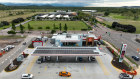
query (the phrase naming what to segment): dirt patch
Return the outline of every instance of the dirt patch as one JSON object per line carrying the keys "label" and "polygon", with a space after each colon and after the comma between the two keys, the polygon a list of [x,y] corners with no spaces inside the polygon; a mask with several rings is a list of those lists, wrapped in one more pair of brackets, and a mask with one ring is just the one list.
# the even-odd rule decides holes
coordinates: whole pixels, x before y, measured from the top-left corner
{"label": "dirt patch", "polygon": [[96,18],[97,20],[101,22],[105,21],[104,20],[97,17]]}
{"label": "dirt patch", "polygon": [[3,48],[4,48],[8,45],[14,45],[15,46],[21,43],[24,39],[0,39],[0,49]]}

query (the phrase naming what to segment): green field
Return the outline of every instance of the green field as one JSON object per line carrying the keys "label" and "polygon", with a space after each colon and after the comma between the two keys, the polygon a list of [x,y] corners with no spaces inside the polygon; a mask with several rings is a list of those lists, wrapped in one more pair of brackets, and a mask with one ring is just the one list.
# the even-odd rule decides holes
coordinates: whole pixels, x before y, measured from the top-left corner
{"label": "green field", "polygon": [[[81,21],[33,21],[29,22],[29,23],[31,26],[31,27],[35,28],[32,30],[47,30],[46,27],[50,27],[49,31],[51,29],[53,29],[54,24],[56,25],[54,26],[59,28],[59,24],[61,23],[62,29],[63,30],[64,25],[67,24],[68,30],[76,30],[87,29],[87,25]],[[22,25],[25,27],[25,30],[28,30],[28,22],[27,24]],[[42,27],[42,29],[38,29],[38,27]],[[19,27],[16,29],[19,30]],[[59,29],[58,28],[58,30],[59,30]]]}
{"label": "green field", "polygon": [[[137,20],[133,20],[133,18],[132,17],[128,18],[125,17],[127,16],[121,16],[123,15],[111,13],[108,17],[112,17],[111,18],[119,20],[118,22],[121,24],[132,25],[134,25],[136,28],[136,33],[140,33],[140,20],[139,19]],[[103,22],[109,25],[112,25],[112,22],[110,22],[105,21]]]}

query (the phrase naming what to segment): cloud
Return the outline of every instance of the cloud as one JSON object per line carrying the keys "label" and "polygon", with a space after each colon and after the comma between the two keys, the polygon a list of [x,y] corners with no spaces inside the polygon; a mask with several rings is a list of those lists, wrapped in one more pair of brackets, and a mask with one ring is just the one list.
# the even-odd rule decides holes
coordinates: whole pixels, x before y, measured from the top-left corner
{"label": "cloud", "polygon": [[134,1],[130,0],[124,1],[118,0],[118,3],[117,1],[109,0],[108,1],[104,1],[104,3],[92,3],[87,7],[91,6],[102,7],[115,7],[128,6],[140,6],[140,0],[132,0]]}
{"label": "cloud", "polygon": [[56,4],[71,5],[79,5],[84,6],[99,7],[113,7],[128,6],[140,6],[140,0],[0,0],[0,2],[4,2],[19,3],[35,3],[50,4]]}

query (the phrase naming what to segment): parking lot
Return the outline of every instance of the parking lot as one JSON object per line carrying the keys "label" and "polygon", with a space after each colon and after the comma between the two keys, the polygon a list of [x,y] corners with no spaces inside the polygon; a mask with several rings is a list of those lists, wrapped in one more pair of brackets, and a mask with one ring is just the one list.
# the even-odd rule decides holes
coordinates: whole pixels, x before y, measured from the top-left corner
{"label": "parking lot", "polygon": [[[84,61],[75,61],[75,57],[60,57],[60,60],[65,60],[67,61],[62,61],[56,62],[56,57],[51,57],[52,61],[46,62],[41,64],[37,64],[36,61],[38,58],[38,56],[33,56],[29,55],[29,57],[28,58],[24,60],[23,64],[16,70],[12,72],[7,72],[3,71],[0,75],[0,79],[11,79],[11,76],[14,79],[20,79],[22,74],[27,73],[32,73],[34,75],[34,79],[65,79],[69,78],[70,79],[99,79],[119,79],[118,77],[120,73],[120,71],[112,66],[110,62],[112,59],[112,57],[108,54],[106,52],[106,55],[95,57],[97,59],[94,61],[90,62],[89,63],[88,58],[84,57],[83,60]],[[59,72],[62,71],[67,71],[71,73],[71,77],[63,77],[59,76]],[[30,53],[34,50],[32,49],[28,49],[28,53]],[[27,51],[26,49],[25,51]]]}

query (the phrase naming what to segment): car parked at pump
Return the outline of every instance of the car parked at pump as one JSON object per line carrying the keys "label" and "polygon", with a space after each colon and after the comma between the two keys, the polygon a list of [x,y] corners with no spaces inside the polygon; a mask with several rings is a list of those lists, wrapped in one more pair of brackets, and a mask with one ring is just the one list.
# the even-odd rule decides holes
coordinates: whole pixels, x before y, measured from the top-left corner
{"label": "car parked at pump", "polygon": [[79,62],[80,61],[83,61],[83,58],[82,57],[78,57]]}
{"label": "car parked at pump", "polygon": [[90,60],[91,58],[91,61],[95,61],[95,57],[91,56]]}
{"label": "car parked at pump", "polygon": [[43,61],[43,57],[40,56],[36,61],[37,64],[41,64]]}
{"label": "car parked at pump", "polygon": [[140,59],[138,56],[132,56],[133,59],[137,61],[139,61]]}

